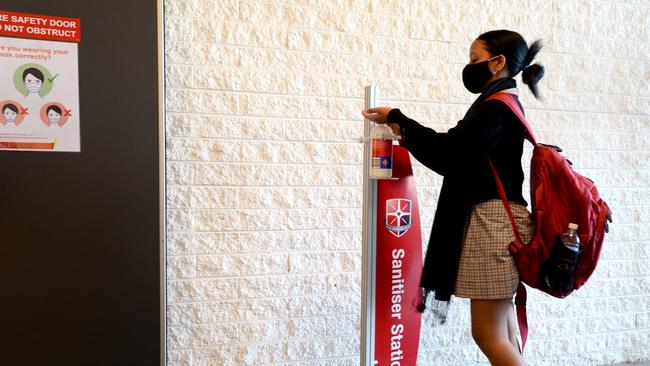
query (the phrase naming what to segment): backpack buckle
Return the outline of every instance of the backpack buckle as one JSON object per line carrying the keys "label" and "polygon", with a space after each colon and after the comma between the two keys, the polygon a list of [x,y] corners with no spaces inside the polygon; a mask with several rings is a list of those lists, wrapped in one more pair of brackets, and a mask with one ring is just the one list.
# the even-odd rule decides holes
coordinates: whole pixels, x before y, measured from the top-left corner
{"label": "backpack buckle", "polygon": [[524,248],[525,245],[516,239],[510,243],[508,247],[509,252],[513,255],[516,255],[520,250]]}

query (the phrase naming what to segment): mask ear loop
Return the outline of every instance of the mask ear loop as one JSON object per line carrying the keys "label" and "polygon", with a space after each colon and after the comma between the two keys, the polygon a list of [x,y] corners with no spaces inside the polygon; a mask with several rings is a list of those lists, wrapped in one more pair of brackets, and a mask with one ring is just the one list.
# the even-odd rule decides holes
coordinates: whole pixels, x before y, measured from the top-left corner
{"label": "mask ear loop", "polygon": [[[503,55],[498,55],[496,56],[495,56],[487,60],[488,63],[493,60],[494,60],[499,57]],[[492,75],[494,75],[500,71],[499,69],[499,71],[492,72],[491,71]]]}

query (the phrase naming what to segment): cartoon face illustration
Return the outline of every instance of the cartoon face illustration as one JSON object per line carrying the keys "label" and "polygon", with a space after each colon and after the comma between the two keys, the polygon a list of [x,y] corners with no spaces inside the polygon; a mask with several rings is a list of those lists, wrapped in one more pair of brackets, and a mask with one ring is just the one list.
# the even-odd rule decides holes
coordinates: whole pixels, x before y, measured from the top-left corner
{"label": "cartoon face illustration", "polygon": [[62,115],[62,112],[60,108],[54,105],[47,107],[47,116],[50,123],[50,125],[58,125]]}
{"label": "cartoon face illustration", "polygon": [[13,104],[7,104],[2,107],[3,116],[5,121],[6,122],[11,123],[15,123],[18,115],[18,108]]}
{"label": "cartoon face illustration", "polygon": [[38,93],[42,87],[44,79],[43,73],[39,70],[35,68],[27,68],[23,73],[23,79],[26,89],[31,93]]}

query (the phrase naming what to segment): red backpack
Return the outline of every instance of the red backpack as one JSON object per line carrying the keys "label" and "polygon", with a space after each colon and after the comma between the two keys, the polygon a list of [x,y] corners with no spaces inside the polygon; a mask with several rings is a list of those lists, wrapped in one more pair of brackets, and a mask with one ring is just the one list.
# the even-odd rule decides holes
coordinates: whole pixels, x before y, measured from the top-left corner
{"label": "red backpack", "polygon": [[[532,214],[537,229],[530,243],[524,245],[519,234],[500,179],[494,166],[490,160],[500,197],[512,224],[515,240],[510,244],[509,249],[515,260],[520,280],[515,301],[522,340],[522,350],[525,345],[528,331],[525,306],[526,298],[526,290],[522,283],[559,298],[564,298],[583,285],[594,271],[599,258],[605,234],[608,230],[607,220],[611,221],[611,211],[606,203],[601,198],[593,181],[575,172],[572,168],[571,163],[560,154],[561,148],[537,143],[521,108],[513,95],[507,92],[497,92],[486,100],[497,100],[506,104],[516,115],[525,127],[528,139],[534,146],[530,170],[530,181]],[[554,248],[559,241],[560,236],[566,231],[569,223],[578,224],[578,232],[582,248],[575,272],[573,287],[561,291],[548,288],[541,279],[542,268],[554,253]]]}

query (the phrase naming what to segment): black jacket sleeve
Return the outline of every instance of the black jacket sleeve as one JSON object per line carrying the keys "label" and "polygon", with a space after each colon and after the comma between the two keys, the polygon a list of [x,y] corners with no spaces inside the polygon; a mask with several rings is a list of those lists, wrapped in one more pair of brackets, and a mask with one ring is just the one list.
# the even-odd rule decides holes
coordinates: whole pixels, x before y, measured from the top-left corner
{"label": "black jacket sleeve", "polygon": [[476,159],[477,154],[484,154],[498,144],[502,137],[506,113],[512,113],[499,101],[487,101],[472,109],[464,119],[458,122],[456,126],[443,133],[424,126],[406,116],[398,109],[391,110],[387,117],[389,123],[397,123],[400,127],[402,138],[402,144],[421,163],[441,175],[445,175],[457,169],[462,169],[468,158]]}

